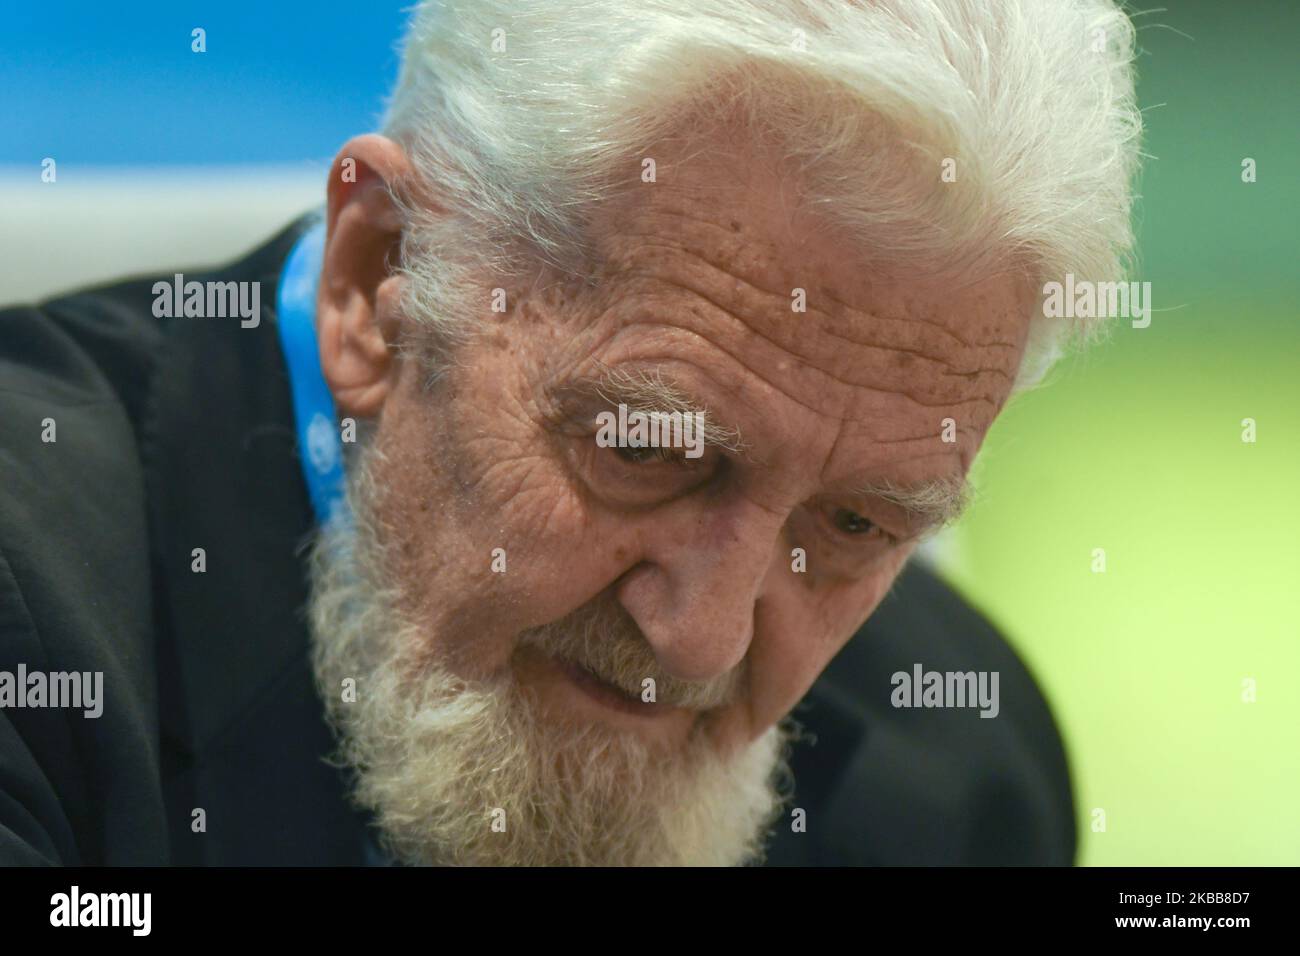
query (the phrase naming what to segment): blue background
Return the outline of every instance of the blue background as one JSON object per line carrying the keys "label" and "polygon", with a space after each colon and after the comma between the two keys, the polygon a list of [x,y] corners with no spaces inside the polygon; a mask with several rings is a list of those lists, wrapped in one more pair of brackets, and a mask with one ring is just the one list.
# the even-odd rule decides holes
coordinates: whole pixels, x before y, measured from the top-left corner
{"label": "blue background", "polygon": [[[7,3],[0,33],[0,164],[38,164],[45,155],[70,164],[117,165],[187,165],[277,163],[329,159],[350,136],[376,127],[400,62],[398,44],[406,19],[403,3],[366,0],[339,4],[277,3]],[[191,52],[191,29],[206,29],[207,53]]]}

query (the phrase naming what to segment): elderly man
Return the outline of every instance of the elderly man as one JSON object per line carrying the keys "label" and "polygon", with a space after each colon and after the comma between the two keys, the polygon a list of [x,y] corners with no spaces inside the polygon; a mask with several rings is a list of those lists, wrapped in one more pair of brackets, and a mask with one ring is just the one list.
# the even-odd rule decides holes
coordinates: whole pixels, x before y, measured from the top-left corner
{"label": "elderly man", "polygon": [[1043,316],[1042,285],[1054,279],[1115,280],[1130,242],[1129,193],[1139,127],[1129,70],[1132,27],[1109,2],[1076,0],[650,0],[643,2],[447,0],[417,9],[384,130],[345,143],[329,175],[326,212],[298,222],[242,262],[204,273],[125,282],[0,315],[5,488],[0,500],[0,671],[103,676],[98,718],[22,688],[0,713],[0,858],[6,862],[555,864],[1070,863],[1075,843],[1069,776],[1053,720],[1027,672],[997,632],[911,558],[923,536],[958,514],[969,467],[998,411],[1088,327]]}

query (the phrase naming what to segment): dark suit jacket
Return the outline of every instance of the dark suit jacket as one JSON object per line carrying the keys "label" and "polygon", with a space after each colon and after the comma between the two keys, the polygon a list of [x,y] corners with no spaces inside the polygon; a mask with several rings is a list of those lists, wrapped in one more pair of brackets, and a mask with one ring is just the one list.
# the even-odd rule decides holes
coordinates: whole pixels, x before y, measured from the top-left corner
{"label": "dark suit jacket", "polygon": [[[304,224],[301,220],[240,262],[192,278],[262,282],[262,323],[241,329],[238,319],[154,319],[152,278],[128,281],[0,314],[0,671],[103,671],[104,711],[98,720],[64,709],[0,709],[0,863],[135,864],[358,864],[365,860],[366,820],[348,807],[340,773],[322,760],[333,744],[312,685],[303,608],[307,597],[302,546],[313,520],[298,461],[289,390],[275,329],[274,292],[282,263]],[[1075,821],[1066,760],[1049,709],[1020,660],[991,626],[929,572],[913,565],[795,711],[816,742],[798,746],[795,805],[807,810],[805,834],[780,824],[771,842],[770,864],[1069,864],[1075,851]],[[918,662],[928,669],[1000,671],[1001,715],[981,720],[975,710],[891,708],[889,676]],[[206,573],[191,571],[194,548],[206,549]],[[46,418],[55,420],[55,442],[41,440]],[[206,831],[191,827],[197,809],[204,810]]]}

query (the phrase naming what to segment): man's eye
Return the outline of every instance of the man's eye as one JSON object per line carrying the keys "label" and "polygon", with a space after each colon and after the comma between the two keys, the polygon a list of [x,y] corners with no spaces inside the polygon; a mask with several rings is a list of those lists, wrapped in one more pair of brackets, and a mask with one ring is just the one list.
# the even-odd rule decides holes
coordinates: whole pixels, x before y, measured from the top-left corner
{"label": "man's eye", "polygon": [[715,477],[722,465],[719,460],[706,454],[698,458],[689,457],[686,449],[676,447],[630,443],[615,445],[603,445],[584,439],[581,463],[584,477],[591,488],[611,502],[635,507],[655,505],[684,494]]}
{"label": "man's eye", "polygon": [[868,519],[856,513],[846,509],[837,509],[833,518],[833,522],[840,531],[852,535],[865,535],[877,527]]}
{"label": "man's eye", "polygon": [[657,460],[670,463],[685,463],[685,456],[674,449],[660,446],[655,447],[647,446],[628,445],[621,447],[615,447],[611,449],[621,459],[631,464],[646,464]]}

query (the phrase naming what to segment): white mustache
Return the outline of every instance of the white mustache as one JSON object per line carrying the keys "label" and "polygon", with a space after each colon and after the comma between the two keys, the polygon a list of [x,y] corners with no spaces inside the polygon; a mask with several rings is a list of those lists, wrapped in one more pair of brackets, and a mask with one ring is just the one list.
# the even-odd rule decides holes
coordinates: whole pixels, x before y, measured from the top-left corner
{"label": "white mustache", "polygon": [[747,679],[748,657],[726,674],[708,681],[688,681],[679,679],[663,671],[649,644],[630,615],[613,600],[601,598],[554,622],[523,632],[519,638],[519,645],[536,647],[552,657],[578,666],[632,697],[641,699],[646,678],[653,679],[656,701],[666,705],[698,710],[708,710],[731,703],[740,693]]}

